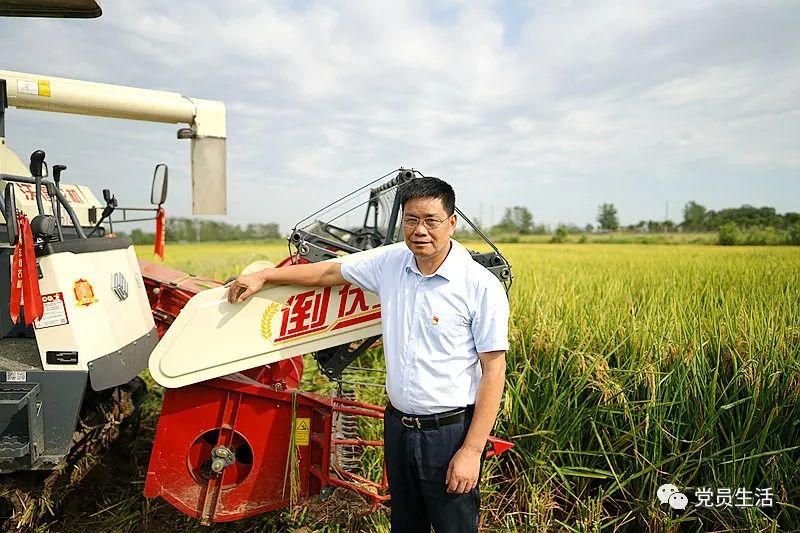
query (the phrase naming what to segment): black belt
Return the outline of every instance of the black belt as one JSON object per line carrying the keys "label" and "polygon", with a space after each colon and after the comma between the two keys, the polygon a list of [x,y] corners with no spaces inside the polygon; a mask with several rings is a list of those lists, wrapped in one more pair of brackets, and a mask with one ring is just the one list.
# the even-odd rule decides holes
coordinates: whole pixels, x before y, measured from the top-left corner
{"label": "black belt", "polygon": [[431,415],[409,415],[398,410],[389,404],[386,409],[401,422],[404,427],[415,429],[433,429],[452,424],[464,421],[467,415],[471,415],[474,409],[474,405],[469,406]]}

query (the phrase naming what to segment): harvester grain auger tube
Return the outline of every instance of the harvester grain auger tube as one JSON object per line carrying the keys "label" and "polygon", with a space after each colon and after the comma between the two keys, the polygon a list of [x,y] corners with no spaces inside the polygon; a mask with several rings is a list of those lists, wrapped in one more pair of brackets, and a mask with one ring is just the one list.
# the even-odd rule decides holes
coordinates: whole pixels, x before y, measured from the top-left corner
{"label": "harvester grain auger tube", "polygon": [[[186,124],[190,127],[178,130],[178,139],[191,139],[193,214],[226,214],[226,112],[223,102],[187,97],[176,93],[92,82],[28,73],[0,70],[0,80],[4,80],[6,105],[15,108],[175,124]],[[18,169],[23,165],[12,165],[17,172],[3,169],[4,154],[0,154],[0,173],[19,174]],[[4,137],[4,111],[0,105],[0,138]],[[0,142],[0,151],[8,150],[4,142]]]}
{"label": "harvester grain auger tube", "polygon": [[30,0],[26,1],[0,2],[0,16],[19,17],[75,18],[96,18],[102,15],[101,0]]}

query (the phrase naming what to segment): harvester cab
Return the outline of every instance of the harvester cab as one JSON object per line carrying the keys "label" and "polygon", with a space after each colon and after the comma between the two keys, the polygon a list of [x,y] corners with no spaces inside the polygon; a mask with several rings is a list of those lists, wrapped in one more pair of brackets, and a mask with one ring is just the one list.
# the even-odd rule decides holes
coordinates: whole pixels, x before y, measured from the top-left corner
{"label": "harvester cab", "polygon": [[[0,254],[0,297],[6,304],[0,308],[0,363],[5,373],[0,389],[0,473],[58,467],[73,447],[73,439],[88,384],[94,394],[124,385],[124,399],[141,386],[133,381],[145,364],[158,338],[133,247],[127,238],[105,235],[98,212],[116,204],[110,196],[104,209],[88,188],[61,184],[48,178],[44,151],[36,150],[31,156],[28,176],[10,150],[3,145],[2,184],[3,190],[3,238]],[[64,165],[53,166],[60,179]],[[129,405],[120,411],[120,419],[130,412]]]}
{"label": "harvester cab", "polygon": [[[225,212],[225,109],[223,103],[187,98],[178,94],[0,70],[0,202],[3,208],[0,229],[0,474],[37,470],[76,473],[62,467],[92,457],[117,437],[122,421],[134,413],[137,400],[147,391],[139,377],[159,337],[142,272],[130,238],[113,234],[114,223],[157,220],[162,228],[169,173],[166,164],[156,165],[151,188],[151,207],[123,207],[110,189],[104,189],[100,200],[88,187],[63,182],[68,166],[48,163],[44,150],[36,149],[24,164],[6,142],[6,119],[13,115],[7,108],[27,109],[189,125],[178,132],[178,138],[191,139],[194,213],[217,214]],[[0,476],[0,499],[12,500],[17,508],[27,506],[44,484],[40,478],[25,487],[15,476]],[[85,460],[80,471],[87,472]]]}

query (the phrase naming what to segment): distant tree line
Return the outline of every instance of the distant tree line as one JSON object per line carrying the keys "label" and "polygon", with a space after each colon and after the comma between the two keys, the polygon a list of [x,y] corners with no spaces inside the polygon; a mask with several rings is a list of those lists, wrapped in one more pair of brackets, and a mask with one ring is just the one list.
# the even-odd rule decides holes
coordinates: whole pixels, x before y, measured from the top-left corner
{"label": "distant tree line", "polygon": [[[278,223],[266,223],[248,224],[243,227],[216,221],[187,218],[167,218],[165,232],[166,242],[196,242],[219,241],[266,240],[278,240],[284,237],[280,234]],[[130,236],[134,244],[153,244],[155,235],[138,229],[131,230]]]}
{"label": "distant tree line", "polygon": [[729,223],[734,223],[741,228],[751,228],[755,227],[764,228],[771,227],[777,230],[789,230],[800,222],[800,213],[792,212],[780,214],[772,207],[757,207],[746,205],[736,208],[729,208],[718,211],[707,210],[704,206],[690,200],[683,209],[683,217],[682,228],[688,231],[719,231],[722,226]]}
{"label": "distant tree line", "polygon": [[[596,219],[597,225],[588,224],[582,227],[572,224],[560,224],[553,229],[543,224],[536,224],[532,213],[526,206],[507,207],[500,222],[490,227],[484,227],[477,219],[476,224],[493,238],[501,240],[518,240],[518,236],[544,234],[552,234],[551,242],[565,242],[568,235],[573,234],[602,233],[618,231],[629,233],[671,233],[676,232],[699,233],[719,233],[719,244],[800,244],[800,213],[792,212],[780,214],[772,207],[756,207],[748,205],[715,211],[691,200],[683,207],[683,221],[679,223],[669,220],[642,220],[635,224],[620,226],[617,207],[612,203],[599,204]],[[473,232],[461,225],[458,237],[469,238]]]}
{"label": "distant tree line", "polygon": [[[518,240],[519,236],[552,234],[551,242],[565,242],[570,234],[602,233],[620,231],[628,233],[718,232],[720,244],[800,244],[800,213],[792,212],[779,215],[773,207],[755,207],[748,205],[716,211],[707,209],[702,205],[690,200],[683,208],[683,221],[677,224],[671,220],[642,220],[635,224],[620,226],[617,207],[612,203],[599,204],[596,219],[597,225],[588,224],[582,227],[572,224],[560,224],[554,228],[536,223],[533,215],[527,207],[517,206],[506,208],[500,222],[487,228],[478,220],[473,221],[479,229],[499,241]],[[240,226],[217,221],[186,218],[168,218],[166,224],[166,241],[171,242],[205,242],[209,241],[278,240],[283,238],[277,223],[262,223]],[[135,228],[130,235],[135,244],[153,244],[154,235]],[[471,238],[475,234],[464,224],[460,224],[456,238]]]}
{"label": "distant tree line", "polygon": [[702,205],[690,200],[684,207],[683,212],[684,219],[681,226],[685,231],[703,232],[718,231],[718,243],[724,245],[766,245],[785,244],[800,245],[800,213],[792,212],[779,215],[773,207],[755,207],[747,204],[737,208],[729,208],[718,211],[708,210]]}
{"label": "distant tree line", "polygon": [[535,225],[532,213],[527,208],[522,206],[513,206],[515,207],[506,208],[503,216],[498,224],[490,228],[490,232],[495,234],[502,233],[514,233],[523,235],[536,234],[544,234],[549,233],[549,228],[543,225]]}
{"label": "distant tree line", "polygon": [[783,244],[800,245],[800,222],[785,230],[769,226],[764,227],[758,226],[740,227],[736,222],[726,222],[720,226],[718,234],[718,244],[725,245],[779,245]]}

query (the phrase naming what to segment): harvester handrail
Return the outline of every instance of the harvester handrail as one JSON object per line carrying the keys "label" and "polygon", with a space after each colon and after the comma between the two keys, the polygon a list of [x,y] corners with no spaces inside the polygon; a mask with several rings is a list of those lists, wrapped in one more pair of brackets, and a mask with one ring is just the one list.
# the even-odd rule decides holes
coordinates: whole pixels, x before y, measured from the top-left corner
{"label": "harvester handrail", "polygon": [[[78,217],[73,208],[59,189],[55,185],[53,181],[46,178],[41,178],[37,179],[32,177],[4,174],[0,174],[0,180],[36,185],[37,181],[42,185],[45,185],[48,191],[53,191],[57,199],[67,212],[72,222],[76,232],[80,238],[86,238],[86,235]],[[0,199],[4,204],[5,200],[0,191]]]}

